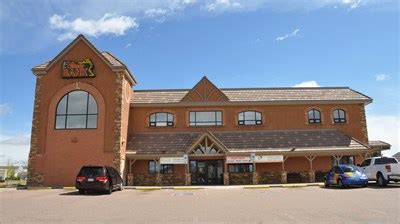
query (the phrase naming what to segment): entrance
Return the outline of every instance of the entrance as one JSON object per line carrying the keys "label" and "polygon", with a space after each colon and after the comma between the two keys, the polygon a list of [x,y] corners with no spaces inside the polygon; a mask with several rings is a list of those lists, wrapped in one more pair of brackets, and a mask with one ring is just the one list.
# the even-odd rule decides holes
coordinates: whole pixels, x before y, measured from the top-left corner
{"label": "entrance", "polygon": [[191,184],[194,185],[216,185],[223,184],[223,161],[221,160],[192,160],[190,162]]}

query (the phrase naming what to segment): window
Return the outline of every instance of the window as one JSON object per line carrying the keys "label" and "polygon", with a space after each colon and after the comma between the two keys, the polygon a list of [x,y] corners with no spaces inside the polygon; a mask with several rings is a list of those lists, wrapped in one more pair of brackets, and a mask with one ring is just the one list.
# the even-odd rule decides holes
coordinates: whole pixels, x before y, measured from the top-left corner
{"label": "window", "polygon": [[156,174],[157,170],[157,165],[156,161],[149,161],[148,164],[148,173],[151,174]]}
{"label": "window", "polygon": [[93,96],[85,91],[72,91],[62,97],[57,106],[56,115],[55,129],[90,129],[97,128],[97,119],[98,115],[97,104]]}
{"label": "window", "polygon": [[157,112],[159,113],[154,113],[150,115],[149,124],[152,127],[158,127],[173,126],[174,122],[174,117],[172,113]]}
{"label": "window", "polygon": [[333,156],[332,159],[332,164],[335,165],[347,164],[351,164],[354,165],[354,157],[352,156],[342,156],[342,158],[338,160],[336,160]]}
{"label": "window", "polygon": [[371,162],[371,159],[366,159],[368,160],[363,161],[361,165],[361,167],[369,166]]}
{"label": "window", "polygon": [[395,158],[381,157],[383,158],[379,158],[375,159],[374,165],[377,164],[396,164],[398,163],[396,159]]}
{"label": "window", "polygon": [[162,164],[160,168],[161,168],[160,171],[163,174],[173,174],[174,172],[174,165],[172,164]]}
{"label": "window", "polygon": [[253,172],[253,164],[230,164],[228,168],[230,173],[244,173]]}
{"label": "window", "polygon": [[308,120],[310,124],[321,123],[321,115],[319,110],[313,109],[308,111]]}
{"label": "window", "polygon": [[218,126],[222,125],[222,112],[220,111],[202,111],[200,112],[190,112],[190,120],[189,125],[192,126],[208,126],[213,125]]}
{"label": "window", "polygon": [[262,123],[262,117],[260,112],[252,111],[244,111],[246,112],[242,112],[238,113],[238,124],[241,125],[261,125]]}
{"label": "window", "polygon": [[338,110],[334,110],[333,114],[334,122],[335,123],[346,123],[346,113],[345,111],[341,109],[336,109]]}

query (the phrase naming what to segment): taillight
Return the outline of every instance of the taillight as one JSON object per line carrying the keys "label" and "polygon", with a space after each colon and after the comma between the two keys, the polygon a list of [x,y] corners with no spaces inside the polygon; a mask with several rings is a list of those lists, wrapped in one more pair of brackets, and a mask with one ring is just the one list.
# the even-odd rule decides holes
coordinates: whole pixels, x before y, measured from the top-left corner
{"label": "taillight", "polygon": [[77,182],[81,182],[85,180],[86,178],[83,176],[78,176],[76,180]]}
{"label": "taillight", "polygon": [[108,177],[104,176],[98,176],[100,177],[96,177],[96,181],[99,181],[105,183],[108,181]]}
{"label": "taillight", "polygon": [[390,165],[386,165],[385,167],[387,172],[391,172],[391,166]]}

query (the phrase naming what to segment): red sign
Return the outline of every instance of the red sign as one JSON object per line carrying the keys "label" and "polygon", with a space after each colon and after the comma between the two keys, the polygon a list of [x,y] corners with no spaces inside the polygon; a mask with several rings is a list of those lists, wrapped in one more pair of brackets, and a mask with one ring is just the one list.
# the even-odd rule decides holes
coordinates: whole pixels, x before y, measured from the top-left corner
{"label": "red sign", "polygon": [[80,62],[68,61],[64,61],[63,64],[62,74],[62,78],[93,78],[96,76],[93,72],[93,67],[94,67],[92,62],[90,59],[86,59]]}

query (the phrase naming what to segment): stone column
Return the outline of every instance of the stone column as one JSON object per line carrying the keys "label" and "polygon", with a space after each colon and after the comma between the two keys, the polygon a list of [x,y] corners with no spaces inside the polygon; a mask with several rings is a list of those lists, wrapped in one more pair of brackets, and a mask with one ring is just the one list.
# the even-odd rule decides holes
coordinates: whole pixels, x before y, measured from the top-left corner
{"label": "stone column", "polygon": [[229,185],[229,174],[230,173],[226,172],[223,174],[224,180],[224,185]]}
{"label": "stone column", "polygon": [[315,181],[315,171],[314,170],[310,170],[308,171],[309,181],[310,183],[314,183]]}
{"label": "stone column", "polygon": [[186,186],[190,186],[191,184],[191,173],[186,173],[185,176],[185,184]]}
{"label": "stone column", "polygon": [[133,186],[134,185],[133,178],[133,174],[127,174],[127,185],[129,186]]}
{"label": "stone column", "polygon": [[162,174],[158,173],[156,177],[156,185],[158,186],[162,186]]}
{"label": "stone column", "polygon": [[253,172],[253,185],[257,185],[258,183],[258,172]]}
{"label": "stone column", "polygon": [[286,184],[287,182],[287,171],[281,171],[281,182],[282,184]]}

